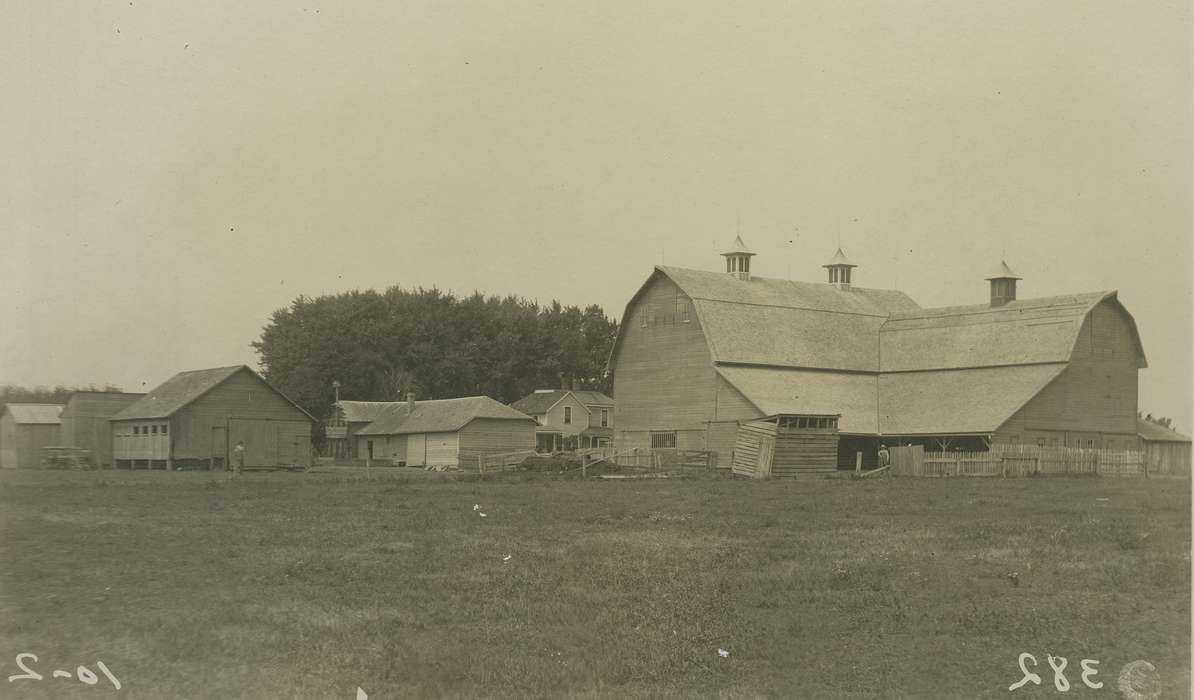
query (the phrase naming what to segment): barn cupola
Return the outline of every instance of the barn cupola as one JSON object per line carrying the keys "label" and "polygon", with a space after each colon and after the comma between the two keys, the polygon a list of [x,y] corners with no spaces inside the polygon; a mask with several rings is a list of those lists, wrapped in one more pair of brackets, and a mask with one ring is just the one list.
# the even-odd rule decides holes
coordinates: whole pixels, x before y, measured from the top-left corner
{"label": "barn cupola", "polygon": [[852,268],[857,267],[846,256],[840,247],[839,247],[830,262],[822,266],[828,269],[829,283],[835,285],[840,289],[849,289],[851,285]]}
{"label": "barn cupola", "polygon": [[737,236],[730,250],[721,254],[726,258],[726,272],[742,280],[748,280],[751,278],[750,271],[750,258],[756,254],[749,251],[739,235]]}
{"label": "barn cupola", "polygon": [[1011,270],[1005,261],[1001,262],[992,275],[986,278],[990,283],[990,307],[997,307],[1016,300],[1016,281],[1022,279]]}

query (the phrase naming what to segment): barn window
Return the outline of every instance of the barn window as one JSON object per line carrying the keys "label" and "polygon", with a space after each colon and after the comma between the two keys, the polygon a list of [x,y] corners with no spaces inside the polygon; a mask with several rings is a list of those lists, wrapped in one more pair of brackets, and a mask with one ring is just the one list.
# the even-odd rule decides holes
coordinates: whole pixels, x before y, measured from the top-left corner
{"label": "barn window", "polygon": [[164,435],[168,434],[168,425],[163,423],[160,427],[160,432],[163,436]]}
{"label": "barn window", "polygon": [[674,449],[676,446],[676,434],[673,430],[672,432],[655,432],[651,433],[651,449]]}
{"label": "barn window", "polygon": [[640,327],[644,327],[644,328],[648,326],[649,304],[644,304],[640,309],[639,313]]}
{"label": "barn window", "polygon": [[566,406],[564,409],[564,424],[572,424],[572,407]]}
{"label": "barn window", "polygon": [[601,409],[600,416],[600,426],[604,428],[604,427],[608,427],[608,409]]}
{"label": "barn window", "polygon": [[681,323],[690,323],[690,317],[689,306],[686,299],[682,298],[677,298],[677,316]]}
{"label": "barn window", "polygon": [[133,435],[140,435],[140,426],[134,426],[133,429]]}
{"label": "barn window", "polygon": [[158,426],[155,424],[150,427],[150,430],[151,434],[156,435],[158,432]]}

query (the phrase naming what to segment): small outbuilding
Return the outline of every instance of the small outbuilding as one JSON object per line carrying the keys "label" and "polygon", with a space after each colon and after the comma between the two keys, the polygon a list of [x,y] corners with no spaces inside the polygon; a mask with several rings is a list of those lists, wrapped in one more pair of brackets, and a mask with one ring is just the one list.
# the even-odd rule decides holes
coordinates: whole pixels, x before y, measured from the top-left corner
{"label": "small outbuilding", "polygon": [[734,475],[756,478],[777,477],[792,477],[804,474],[831,473],[837,469],[838,441],[838,415],[799,415],[781,414],[743,423],[738,428],[732,467]]}
{"label": "small outbuilding", "polygon": [[246,468],[311,466],[311,431],[314,418],[246,365],[227,367],[181,372],[113,416],[111,420],[114,466],[133,468],[224,468],[231,464],[235,445],[243,443]]}
{"label": "small outbuilding", "polygon": [[71,394],[61,412],[60,446],[84,450],[95,467],[104,468],[112,465],[112,435],[110,420],[118,413],[142,398],[145,394],[137,393],[79,391]]}
{"label": "small outbuilding", "polygon": [[37,468],[41,465],[44,447],[56,445],[60,439],[60,415],[64,405],[57,404],[32,404],[8,403],[0,414],[0,468]]}
{"label": "small outbuilding", "polygon": [[529,416],[486,396],[479,396],[437,400],[416,401],[412,393],[406,402],[389,405],[375,421],[357,432],[358,458],[388,461],[397,466],[448,466],[471,467],[477,465],[479,456],[534,450],[536,421]]}
{"label": "small outbuilding", "polygon": [[402,402],[387,402],[338,400],[333,406],[333,411],[325,427],[327,442],[326,456],[338,458],[350,458],[358,453],[357,440],[357,433],[382,415],[388,407],[400,405]]}
{"label": "small outbuilding", "polygon": [[1148,468],[1150,474],[1168,474],[1189,476],[1191,472],[1191,438],[1163,426],[1144,419],[1137,419],[1137,430]]}

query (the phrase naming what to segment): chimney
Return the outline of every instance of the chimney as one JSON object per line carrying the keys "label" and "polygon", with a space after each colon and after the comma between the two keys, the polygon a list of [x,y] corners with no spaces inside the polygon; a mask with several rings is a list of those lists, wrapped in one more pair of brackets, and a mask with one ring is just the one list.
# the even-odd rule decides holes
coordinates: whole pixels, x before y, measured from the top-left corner
{"label": "chimney", "polygon": [[406,395],[406,401],[408,410],[408,414],[413,414],[415,409],[416,401],[416,394],[413,392],[408,392]]}
{"label": "chimney", "polygon": [[830,262],[822,266],[828,270],[829,282],[842,290],[850,290],[851,284],[852,268],[857,267],[846,256],[840,247],[839,247]]}
{"label": "chimney", "polygon": [[1016,282],[1021,278],[1012,271],[1005,261],[1002,261],[992,275],[986,278],[990,283],[990,307],[999,307],[1016,300]]}
{"label": "chimney", "polygon": [[726,272],[738,279],[747,281],[751,279],[750,268],[750,258],[756,254],[749,251],[739,235],[737,236],[730,250],[721,254],[726,260]]}

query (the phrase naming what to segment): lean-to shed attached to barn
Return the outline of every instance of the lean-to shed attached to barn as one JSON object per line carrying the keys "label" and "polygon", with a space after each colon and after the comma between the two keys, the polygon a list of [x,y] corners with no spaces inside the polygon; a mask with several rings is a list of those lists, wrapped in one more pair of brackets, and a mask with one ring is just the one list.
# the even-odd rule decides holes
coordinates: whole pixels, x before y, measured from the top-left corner
{"label": "lean-to shed attached to barn", "polygon": [[119,467],[173,468],[177,467],[220,468],[230,465],[235,445],[244,444],[244,467],[311,466],[311,429],[315,419],[247,366],[238,366],[181,372],[114,416],[111,423],[114,464]]}
{"label": "lean-to shed attached to barn", "polygon": [[38,468],[42,459],[42,448],[58,444],[60,437],[60,416],[63,406],[58,404],[29,404],[9,403],[0,414],[0,468]]}
{"label": "lean-to shed attached to barn", "polygon": [[806,474],[831,473],[837,469],[838,445],[837,426],[839,415],[777,415],[743,423],[738,429],[732,467],[733,474],[758,478],[765,478],[770,476],[787,477]]}
{"label": "lean-to shed attached to barn", "polygon": [[1147,420],[1137,418],[1137,430],[1150,474],[1166,474],[1191,476],[1191,438],[1175,431]]}

